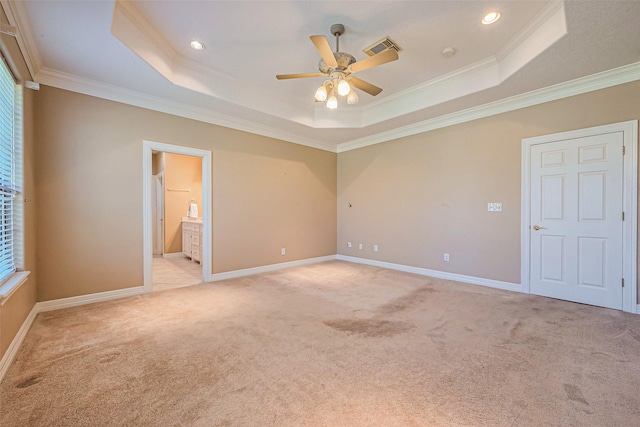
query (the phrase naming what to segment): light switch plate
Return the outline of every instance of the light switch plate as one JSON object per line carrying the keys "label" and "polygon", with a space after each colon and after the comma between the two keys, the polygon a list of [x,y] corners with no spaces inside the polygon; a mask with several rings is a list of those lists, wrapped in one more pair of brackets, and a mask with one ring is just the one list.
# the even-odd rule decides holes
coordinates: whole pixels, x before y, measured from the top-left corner
{"label": "light switch plate", "polygon": [[502,203],[500,202],[492,202],[488,203],[488,211],[491,212],[497,212],[502,211]]}

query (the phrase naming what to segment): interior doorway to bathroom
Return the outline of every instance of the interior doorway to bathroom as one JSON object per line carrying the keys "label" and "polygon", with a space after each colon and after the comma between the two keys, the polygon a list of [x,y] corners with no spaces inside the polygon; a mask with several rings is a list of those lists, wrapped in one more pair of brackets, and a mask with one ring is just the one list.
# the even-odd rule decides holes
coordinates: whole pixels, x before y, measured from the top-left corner
{"label": "interior doorway to bathroom", "polygon": [[152,205],[153,237],[154,247],[152,265],[152,281],[153,291],[165,290],[202,283],[201,250],[202,219],[199,213],[199,208],[202,204],[202,162],[200,157],[156,151],[152,153]]}
{"label": "interior doorway to bathroom", "polygon": [[211,153],[208,151],[147,141],[144,141],[144,192],[144,282],[145,292],[157,291],[198,284],[208,280],[211,270]]}

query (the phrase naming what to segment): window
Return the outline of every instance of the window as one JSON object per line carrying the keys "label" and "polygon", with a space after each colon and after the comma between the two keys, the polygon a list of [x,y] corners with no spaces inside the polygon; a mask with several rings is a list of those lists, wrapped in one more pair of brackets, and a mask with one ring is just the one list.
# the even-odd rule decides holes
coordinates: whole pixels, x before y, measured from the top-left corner
{"label": "window", "polygon": [[22,221],[17,211],[22,205],[16,202],[20,194],[21,180],[21,92],[5,62],[0,60],[0,284],[16,271],[16,253],[21,245],[17,243],[16,235],[19,231],[18,224]]}

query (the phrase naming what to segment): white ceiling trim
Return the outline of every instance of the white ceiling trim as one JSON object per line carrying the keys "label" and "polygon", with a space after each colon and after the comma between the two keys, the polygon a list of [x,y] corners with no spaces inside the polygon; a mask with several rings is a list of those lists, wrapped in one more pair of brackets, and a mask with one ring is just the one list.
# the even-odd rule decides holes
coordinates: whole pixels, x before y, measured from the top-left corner
{"label": "white ceiling trim", "polygon": [[16,39],[23,56],[32,79],[37,75],[43,64],[39,51],[36,46],[32,36],[34,33],[28,19],[26,18],[27,14],[24,10],[24,6],[21,2],[4,0],[0,0],[2,6],[10,24],[18,28]]}
{"label": "white ceiling trim", "polygon": [[537,14],[533,20],[520,30],[518,34],[516,35],[496,53],[496,57],[499,61],[503,61],[510,54],[524,43],[530,38],[536,39],[540,38],[534,34],[540,31],[540,28],[543,28],[548,25],[548,21],[553,21],[561,18],[565,23],[563,24],[566,28],[566,16],[564,8],[564,0],[558,0],[554,2],[551,2]]}
{"label": "white ceiling trim", "polygon": [[152,110],[213,124],[332,152],[340,153],[396,139],[523,108],[630,82],[640,80],[640,61],[632,64],[512,97],[383,132],[335,145],[318,140],[302,138],[294,134],[283,132],[279,128],[270,127],[224,115],[218,114],[206,109],[191,106],[110,85],[49,69],[45,69],[38,74],[37,79],[42,84]]}
{"label": "white ceiling trim", "polygon": [[292,133],[284,132],[278,128],[266,126],[249,121],[213,112],[209,110],[180,103],[111,85],[106,84],[55,70],[44,68],[37,76],[37,80],[44,85],[126,104],[151,110],[165,113],[255,134],[288,142],[336,153],[335,145],[315,140],[302,138]]}
{"label": "white ceiling trim", "polygon": [[499,56],[493,56],[447,75],[380,99],[362,107],[350,107],[348,113],[331,111],[282,96],[276,93],[200,66],[178,54],[146,18],[127,2],[116,0],[114,10],[111,31],[114,36],[173,84],[251,109],[290,121],[315,128],[361,128],[395,118],[464,96],[497,86],[565,35],[567,31],[564,3],[560,1],[551,3],[526,27],[512,38],[499,52]]}
{"label": "white ceiling trim", "polygon": [[[18,26],[18,42],[34,80],[46,85],[97,97],[192,119],[332,152],[343,152],[468,121],[477,119],[620,84],[640,79],[640,62],[513,97],[394,129],[335,145],[316,138],[302,138],[294,133],[284,132],[278,128],[241,119],[185,104],[106,84],[74,75],[43,67],[42,59],[35,43],[35,34],[27,19],[23,4],[14,1],[0,0],[11,25]],[[526,28],[498,53],[496,57],[474,64],[475,68],[488,67],[511,54],[540,28],[559,16],[558,12],[562,7],[562,22],[564,18],[563,3],[559,2],[539,14],[539,22]],[[365,126],[360,109],[348,113],[350,120],[360,120],[359,128]],[[189,67],[194,64],[185,64],[179,59],[170,59],[180,67]],[[442,79],[452,79],[457,73],[452,73]],[[163,44],[154,37],[153,45]],[[196,69],[201,77],[203,70]],[[207,73],[214,73],[207,68]],[[328,119],[335,121],[335,116]],[[348,110],[340,110],[344,114]],[[459,70],[463,75],[465,70]]]}
{"label": "white ceiling trim", "polygon": [[[386,97],[364,107],[360,126],[365,127],[484,90],[499,85],[556,42],[567,34],[566,16],[563,2],[559,1],[550,4],[538,14],[532,22],[515,36],[495,55],[448,74]],[[316,119],[330,117],[332,112],[324,112],[316,111]],[[357,127],[354,122],[351,127]]]}
{"label": "white ceiling trim", "polygon": [[517,43],[509,44],[504,48],[500,50],[496,56],[499,65],[500,83],[501,83],[521,69],[529,62],[566,35],[567,31],[566,17],[564,3],[552,3],[549,8],[544,9],[536,18],[534,26],[529,26],[519,33],[524,36],[517,35],[513,40],[517,40]]}
{"label": "white ceiling trim", "polygon": [[308,126],[313,126],[313,105],[295,101],[263,88],[243,82],[232,76],[224,75],[196,63],[177,53],[156,29],[128,2],[116,0],[112,20],[111,33],[133,52],[146,62],[172,84],[247,108]]}
{"label": "white ceiling trim", "polygon": [[537,90],[442,116],[394,129],[374,135],[339,144],[336,152],[340,153],[384,142],[478,119],[552,101],[630,82],[640,80],[640,61],[632,64]]}
{"label": "white ceiling trim", "polygon": [[495,57],[490,57],[469,66],[407,90],[396,93],[386,98],[383,103],[369,105],[364,107],[367,111],[365,125],[370,125],[443,103],[467,95],[500,85],[500,66]]}

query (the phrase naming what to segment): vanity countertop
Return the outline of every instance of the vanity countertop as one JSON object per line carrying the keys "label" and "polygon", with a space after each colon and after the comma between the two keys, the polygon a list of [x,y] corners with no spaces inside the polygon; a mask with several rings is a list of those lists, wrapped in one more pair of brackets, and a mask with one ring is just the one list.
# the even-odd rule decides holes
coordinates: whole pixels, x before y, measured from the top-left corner
{"label": "vanity countertop", "polygon": [[182,217],[182,222],[186,222],[193,223],[202,224],[202,217],[196,218],[186,217]]}

